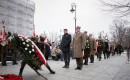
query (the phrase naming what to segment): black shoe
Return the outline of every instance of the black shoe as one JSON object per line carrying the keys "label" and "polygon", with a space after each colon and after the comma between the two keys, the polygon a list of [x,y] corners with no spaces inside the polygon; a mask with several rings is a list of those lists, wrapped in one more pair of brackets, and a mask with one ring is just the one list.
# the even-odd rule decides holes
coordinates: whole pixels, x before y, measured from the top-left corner
{"label": "black shoe", "polygon": [[69,68],[69,65],[67,65],[66,68]]}
{"label": "black shoe", "polygon": [[22,78],[22,75],[19,74],[18,76]]}
{"label": "black shoe", "polygon": [[7,66],[7,63],[6,62],[2,62],[2,66]]}
{"label": "black shoe", "polygon": [[94,63],[92,61],[89,63]]}
{"label": "black shoe", "polygon": [[2,66],[7,66],[7,64],[2,64]]}
{"label": "black shoe", "polygon": [[55,71],[51,70],[50,72],[51,74],[55,74]]}
{"label": "black shoe", "polygon": [[80,68],[79,66],[79,70],[82,70],[81,66]]}
{"label": "black shoe", "polygon": [[49,70],[51,74],[55,74],[55,71],[52,70],[49,65],[46,65],[47,69]]}
{"label": "black shoe", "polygon": [[94,63],[92,60],[90,63]]}
{"label": "black shoe", "polygon": [[17,62],[13,62],[12,66],[13,65],[17,65],[18,63]]}
{"label": "black shoe", "polygon": [[88,65],[88,63],[84,63],[83,65]]}
{"label": "black shoe", "polygon": [[65,65],[61,68],[66,68],[66,65]]}
{"label": "black shoe", "polygon": [[76,68],[74,69],[76,70],[82,70],[82,68],[78,67]]}
{"label": "black shoe", "polygon": [[101,58],[100,56],[99,61],[101,61],[102,57]]}
{"label": "black shoe", "polygon": [[76,68],[74,69],[77,70],[80,68],[78,67]]}

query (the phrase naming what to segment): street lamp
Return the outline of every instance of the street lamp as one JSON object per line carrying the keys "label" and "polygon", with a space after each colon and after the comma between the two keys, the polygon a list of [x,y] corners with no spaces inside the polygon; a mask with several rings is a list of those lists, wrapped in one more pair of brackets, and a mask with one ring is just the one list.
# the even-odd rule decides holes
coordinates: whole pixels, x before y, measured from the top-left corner
{"label": "street lamp", "polygon": [[75,18],[74,16],[75,24],[75,33],[76,31],[76,4],[74,3],[71,4],[72,9],[69,11],[73,13],[74,11],[75,13]]}

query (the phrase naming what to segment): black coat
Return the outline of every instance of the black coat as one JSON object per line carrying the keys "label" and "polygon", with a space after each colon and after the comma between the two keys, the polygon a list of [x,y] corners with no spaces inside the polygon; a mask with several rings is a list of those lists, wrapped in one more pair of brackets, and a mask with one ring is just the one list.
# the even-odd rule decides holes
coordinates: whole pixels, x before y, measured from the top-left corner
{"label": "black coat", "polygon": [[104,50],[102,50],[106,52],[110,49],[109,48],[108,42],[105,42],[104,45]]}
{"label": "black coat", "polygon": [[51,44],[49,43],[47,44],[45,44],[45,56],[50,56],[51,52],[50,47]]}
{"label": "black coat", "polygon": [[117,51],[120,53],[124,51],[123,48],[124,47],[120,44],[118,44],[117,47]]}
{"label": "black coat", "polygon": [[60,47],[63,53],[64,51],[69,52],[70,51],[70,47],[71,39],[71,35],[67,33],[62,36],[62,40],[60,46]]}

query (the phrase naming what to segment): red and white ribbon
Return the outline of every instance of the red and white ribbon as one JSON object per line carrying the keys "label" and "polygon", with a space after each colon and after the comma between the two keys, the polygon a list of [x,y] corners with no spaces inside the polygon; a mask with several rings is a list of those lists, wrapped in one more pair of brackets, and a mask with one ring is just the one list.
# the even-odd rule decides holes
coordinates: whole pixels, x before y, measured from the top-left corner
{"label": "red and white ribbon", "polygon": [[[35,50],[37,55],[39,56],[45,66],[47,62],[43,54],[39,48],[37,46],[32,40],[28,39],[28,41],[30,41],[33,46],[34,46],[34,50]],[[20,38],[25,39],[27,39],[26,37],[20,36]]]}

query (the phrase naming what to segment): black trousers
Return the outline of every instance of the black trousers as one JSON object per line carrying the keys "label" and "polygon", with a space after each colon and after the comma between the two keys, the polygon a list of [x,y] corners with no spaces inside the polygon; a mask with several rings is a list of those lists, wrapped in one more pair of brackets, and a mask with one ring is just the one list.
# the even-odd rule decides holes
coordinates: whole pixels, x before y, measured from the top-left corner
{"label": "black trousers", "polygon": [[90,62],[93,63],[94,63],[94,55],[90,55]]}
{"label": "black trousers", "polygon": [[84,59],[84,64],[88,64],[88,57]]}
{"label": "black trousers", "polygon": [[107,51],[107,60],[110,56],[110,51]]}
{"label": "black trousers", "polygon": [[63,51],[64,61],[66,66],[67,65],[68,66],[70,62],[70,55],[69,51]]}
{"label": "black trousers", "polygon": [[107,53],[107,51],[103,51],[104,57],[104,59],[106,59]]}
{"label": "black trousers", "polygon": [[101,60],[102,56],[101,58],[102,54],[102,51],[99,51],[98,54],[98,58],[100,62]]}
{"label": "black trousers", "polygon": [[83,64],[83,58],[76,58],[77,67],[78,67],[82,68]]}

